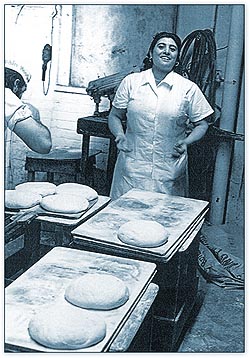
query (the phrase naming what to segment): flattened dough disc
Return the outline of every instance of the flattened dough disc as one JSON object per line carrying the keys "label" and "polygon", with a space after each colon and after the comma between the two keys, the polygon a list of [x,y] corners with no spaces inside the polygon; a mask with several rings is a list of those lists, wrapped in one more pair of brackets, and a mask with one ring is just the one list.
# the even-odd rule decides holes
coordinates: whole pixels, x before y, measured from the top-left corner
{"label": "flattened dough disc", "polygon": [[75,305],[84,308],[102,310],[110,310],[118,307],[124,304],[129,298],[129,291],[127,287],[123,281],[113,275],[107,274],[87,274],[75,280],[66,288],[65,292],[65,296],[66,300]]}
{"label": "flattened dough disc", "polygon": [[42,198],[43,197],[39,194],[31,192],[27,192],[15,190],[6,190],[5,193],[5,207],[11,209],[27,209],[39,204]]}
{"label": "flattened dough disc", "polygon": [[167,242],[168,236],[167,231],[164,226],[157,222],[152,220],[133,220],[129,221],[122,225],[120,227],[117,234],[118,238],[124,243],[135,246],[148,248],[161,246]]}
{"label": "flattened dough disc", "polygon": [[87,199],[74,195],[70,195],[69,193],[67,194],[59,194],[49,195],[45,197],[43,197],[40,203],[40,206],[44,209],[48,211],[67,214],[72,214],[81,212],[86,210],[89,206],[89,202]]}
{"label": "flattened dough disc", "polygon": [[30,192],[36,193],[41,195],[42,196],[51,195],[55,193],[56,191],[56,185],[52,183],[48,182],[27,182],[19,184],[14,188],[17,190],[23,191],[27,193]]}
{"label": "flattened dough disc", "polygon": [[64,183],[57,186],[56,191],[58,193],[69,193],[77,195],[80,195],[90,201],[95,199],[98,197],[98,193],[92,188],[86,185],[81,184],[77,183]]}
{"label": "flattened dough disc", "polygon": [[28,330],[31,337],[33,339],[38,343],[44,346],[55,349],[78,349],[92,346],[98,343],[104,339],[106,335],[106,324],[102,318],[92,312],[88,312],[72,305],[66,304],[68,305],[53,305],[40,310],[40,311],[33,316],[29,323]]}

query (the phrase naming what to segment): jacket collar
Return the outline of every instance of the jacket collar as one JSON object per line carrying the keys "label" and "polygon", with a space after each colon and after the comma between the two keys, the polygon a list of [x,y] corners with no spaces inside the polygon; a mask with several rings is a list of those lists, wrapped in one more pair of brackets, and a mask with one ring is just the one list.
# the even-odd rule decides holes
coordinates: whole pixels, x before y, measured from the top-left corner
{"label": "jacket collar", "polygon": [[[154,76],[152,70],[153,69],[149,69],[145,71],[143,71],[144,75],[142,83],[143,84],[149,83],[152,87],[152,85],[155,86],[155,81]],[[174,71],[171,71],[171,72],[167,74],[163,80],[162,79],[161,83],[166,83],[171,89],[174,83],[174,79],[175,75]]]}

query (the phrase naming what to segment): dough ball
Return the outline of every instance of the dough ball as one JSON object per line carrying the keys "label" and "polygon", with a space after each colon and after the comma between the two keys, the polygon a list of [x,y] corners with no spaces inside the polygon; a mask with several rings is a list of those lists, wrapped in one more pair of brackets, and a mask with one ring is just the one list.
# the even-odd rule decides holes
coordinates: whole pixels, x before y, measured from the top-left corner
{"label": "dough ball", "polygon": [[71,305],[63,306],[59,305],[59,306],[54,305],[41,310],[33,316],[29,323],[28,330],[31,337],[34,340],[38,343],[44,346],[55,349],[78,349],[92,346],[98,343],[104,339],[106,335],[106,325],[103,319],[96,315]]}
{"label": "dough ball", "polygon": [[83,197],[84,197],[90,201],[96,199],[98,196],[97,192],[92,188],[86,185],[79,184],[77,183],[64,183],[59,185],[58,185],[56,189],[56,193],[69,193],[75,195],[80,195]]}
{"label": "dough ball", "polygon": [[151,248],[160,246],[166,243],[168,238],[168,233],[164,226],[159,223],[155,221],[149,220],[135,220],[124,223],[119,229],[117,235],[120,240],[125,243],[131,245],[140,247]]}
{"label": "dough ball", "polygon": [[45,196],[54,194],[56,191],[56,185],[52,183],[48,182],[26,182],[24,183],[18,184],[15,188],[16,190],[25,191],[26,193],[30,192],[39,194],[44,197]]}
{"label": "dough ball", "polygon": [[124,304],[129,298],[129,291],[127,287],[124,282],[115,276],[107,274],[87,274],[75,280],[66,288],[65,293],[65,297],[67,301],[77,306],[84,308],[100,310],[110,310],[118,307]]}
{"label": "dough ball", "polygon": [[26,192],[14,190],[6,190],[5,193],[5,206],[6,208],[15,209],[23,209],[30,208],[34,206],[39,204],[42,198],[42,196],[36,193],[30,192]]}
{"label": "dough ball", "polygon": [[88,200],[84,198],[75,195],[65,194],[55,194],[53,195],[49,195],[45,197],[43,197],[40,203],[40,206],[44,209],[48,211],[67,214],[73,214],[85,211],[88,208],[89,204]]}

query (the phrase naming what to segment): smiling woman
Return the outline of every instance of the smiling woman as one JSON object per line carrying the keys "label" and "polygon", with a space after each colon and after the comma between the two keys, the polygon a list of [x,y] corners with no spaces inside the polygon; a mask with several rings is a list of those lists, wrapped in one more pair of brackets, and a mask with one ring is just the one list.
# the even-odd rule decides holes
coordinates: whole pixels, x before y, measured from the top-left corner
{"label": "smiling woman", "polygon": [[[179,56],[181,45],[181,40],[175,33],[161,32],[155,35],[151,43],[146,57],[144,61],[144,67],[141,73],[133,73],[125,77],[118,88],[108,120],[110,130],[114,134],[119,152],[114,172],[110,195],[114,200],[133,188],[184,196],[188,196],[187,159],[187,146],[201,139],[206,133],[208,125],[205,119],[212,114],[213,110],[198,86],[193,82],[176,73],[179,62]],[[187,127],[190,122],[194,126],[193,131],[187,136]],[[121,123],[127,119],[127,129],[125,134]]]}

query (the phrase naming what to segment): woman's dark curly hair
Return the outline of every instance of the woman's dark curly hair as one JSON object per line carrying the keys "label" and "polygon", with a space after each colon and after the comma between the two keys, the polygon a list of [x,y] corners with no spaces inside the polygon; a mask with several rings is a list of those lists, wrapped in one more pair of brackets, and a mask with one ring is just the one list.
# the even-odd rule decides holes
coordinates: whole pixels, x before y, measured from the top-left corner
{"label": "woman's dark curly hair", "polygon": [[5,68],[5,87],[11,89],[12,91],[14,84],[15,80],[18,79],[20,80],[19,88],[20,86],[20,88],[26,85],[24,80],[22,76],[17,72],[13,70],[6,67]]}
{"label": "woman's dark curly hair", "polygon": [[179,56],[181,48],[181,40],[178,35],[174,34],[175,33],[164,32],[160,32],[155,34],[148,50],[147,55],[143,61],[143,65],[144,64],[142,69],[143,71],[148,69],[151,68],[152,68],[152,60],[151,56],[154,48],[159,39],[166,37],[168,38],[172,38],[175,42],[177,46],[178,50],[178,53],[177,62],[179,62]]}

